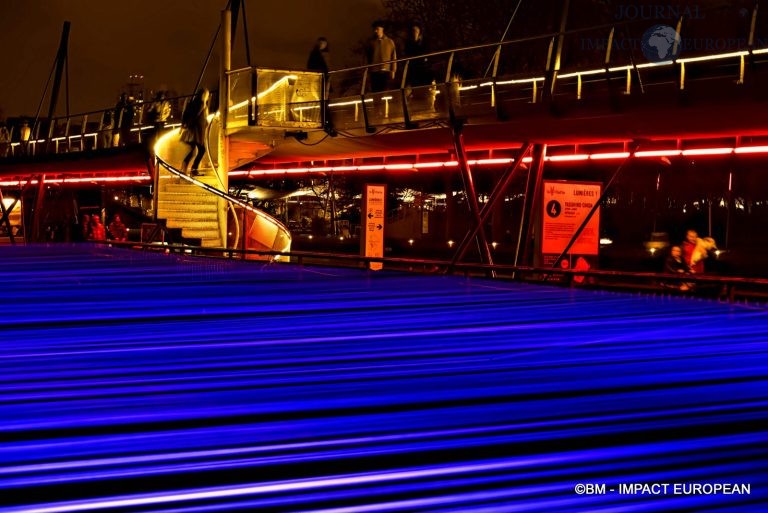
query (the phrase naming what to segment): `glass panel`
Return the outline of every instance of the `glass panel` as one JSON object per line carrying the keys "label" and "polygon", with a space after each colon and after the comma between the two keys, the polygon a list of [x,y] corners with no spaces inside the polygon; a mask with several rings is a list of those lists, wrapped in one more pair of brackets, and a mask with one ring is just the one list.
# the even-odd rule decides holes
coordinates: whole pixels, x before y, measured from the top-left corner
{"label": "glass panel", "polygon": [[288,126],[310,128],[320,128],[322,124],[321,102],[323,95],[323,74],[314,72],[296,72],[292,71],[257,69],[257,124],[261,126]]}
{"label": "glass panel", "polygon": [[405,123],[402,106],[402,94],[400,90],[394,90],[367,94],[365,104],[369,125],[374,126]]}
{"label": "glass panel", "polygon": [[438,86],[434,84],[420,86],[410,87],[406,89],[406,98],[408,110],[411,121],[417,121],[437,119],[447,116],[447,112],[438,110],[437,98],[439,95],[439,90]]}
{"label": "glass panel", "polygon": [[362,101],[359,96],[355,97],[333,99],[329,103],[329,114],[332,122],[335,129],[343,131],[362,128],[365,126],[361,105]]}
{"label": "glass panel", "polygon": [[243,127],[248,126],[249,114],[249,108],[251,103],[252,93],[252,79],[253,71],[250,69],[235,72],[229,75],[230,102],[227,123],[230,128]]}

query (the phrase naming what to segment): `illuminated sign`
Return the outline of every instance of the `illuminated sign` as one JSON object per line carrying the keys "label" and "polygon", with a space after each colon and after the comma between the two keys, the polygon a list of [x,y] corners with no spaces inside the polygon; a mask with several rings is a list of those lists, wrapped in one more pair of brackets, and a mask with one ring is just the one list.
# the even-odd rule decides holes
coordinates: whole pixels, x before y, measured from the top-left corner
{"label": "illuminated sign", "polygon": [[[602,184],[594,183],[562,181],[543,181],[543,200],[541,250],[544,255],[560,255],[564,250],[601,195]],[[599,207],[580,235],[569,250],[569,254],[578,255],[597,255],[599,246],[599,230],[600,212]]]}
{"label": "illuminated sign", "polygon": [[[386,185],[380,185],[366,184],[363,196],[363,213],[364,217],[363,222],[361,254],[367,257],[378,257],[380,258],[384,256],[384,235],[386,192]],[[381,270],[384,265],[380,262],[371,262],[369,265],[371,270]]]}

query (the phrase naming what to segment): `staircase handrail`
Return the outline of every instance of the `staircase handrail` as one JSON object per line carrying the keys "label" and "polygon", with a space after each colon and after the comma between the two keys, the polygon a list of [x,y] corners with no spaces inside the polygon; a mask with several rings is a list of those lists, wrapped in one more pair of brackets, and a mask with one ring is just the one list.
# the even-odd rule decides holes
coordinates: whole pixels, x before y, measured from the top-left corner
{"label": "staircase handrail", "polygon": [[158,164],[174,175],[189,182],[198,187],[227,201],[229,204],[238,206],[260,218],[276,225],[286,233],[290,235],[290,230],[281,222],[275,218],[256,208],[244,201],[195,178],[187,175],[164,160],[160,157],[156,155],[155,157]]}

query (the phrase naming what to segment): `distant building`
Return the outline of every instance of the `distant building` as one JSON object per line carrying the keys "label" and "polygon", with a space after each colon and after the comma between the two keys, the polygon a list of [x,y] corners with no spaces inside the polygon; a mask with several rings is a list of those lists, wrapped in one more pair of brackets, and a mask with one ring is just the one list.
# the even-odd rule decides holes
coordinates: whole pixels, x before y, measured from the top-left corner
{"label": "distant building", "polygon": [[143,102],[145,97],[144,88],[144,76],[141,74],[132,74],[128,76],[128,81],[124,87],[124,91],[137,102]]}

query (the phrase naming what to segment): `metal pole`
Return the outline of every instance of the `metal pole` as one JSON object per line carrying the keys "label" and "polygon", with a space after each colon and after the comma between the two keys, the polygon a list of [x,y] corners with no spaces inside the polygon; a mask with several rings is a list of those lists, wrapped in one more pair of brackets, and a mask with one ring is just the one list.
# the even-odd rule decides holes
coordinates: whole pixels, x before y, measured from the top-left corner
{"label": "metal pole", "polygon": [[152,197],[153,203],[153,222],[156,223],[158,222],[159,191],[159,180],[160,166],[158,165],[157,158],[153,150],[153,155],[152,159],[153,165],[153,171],[152,175],[153,185],[153,193]]}
{"label": "metal pole", "polygon": [[725,242],[724,249],[727,249],[729,246],[730,226],[731,222],[731,214],[732,194],[732,190],[733,172],[732,169],[729,173],[728,188],[727,194],[726,215]]}
{"label": "metal pole", "polygon": [[41,236],[42,213],[44,201],[45,189],[45,176],[43,173],[39,178],[35,202],[33,221],[33,242],[40,242]]}
{"label": "metal pole", "polygon": [[[221,16],[220,30],[222,30],[221,47],[221,58],[219,78],[219,106],[218,113],[219,125],[218,148],[218,169],[216,170],[223,192],[228,192],[229,151],[227,128],[229,97],[229,72],[231,68],[231,57],[232,19],[230,10],[223,10]],[[228,206],[225,200],[219,199],[219,224],[222,241],[225,246],[227,242],[227,222]]]}
{"label": "metal pole", "polygon": [[53,117],[56,108],[62,75],[67,57],[67,51],[69,34],[71,25],[69,21],[65,21],[63,27],[60,43],[57,54],[56,60],[54,81],[49,105],[48,116],[49,121]]}
{"label": "metal pole", "polygon": [[[452,126],[452,132],[457,158],[461,172],[465,180],[465,192],[470,210],[476,225],[480,227],[478,231],[479,244],[481,251],[481,260],[484,253],[487,263],[493,266],[493,259],[490,247],[488,243],[481,218],[477,195],[472,174],[469,167],[463,137],[463,128],[462,124],[458,123]],[[495,271],[491,272],[492,277],[496,277]]]}
{"label": "metal pole", "polygon": [[532,162],[528,177],[524,199],[523,210],[519,230],[514,261],[515,266],[519,265],[520,259],[527,259],[529,242],[531,235],[534,215],[543,174],[543,170],[547,147],[545,144],[534,144],[533,149]]}
{"label": "metal pole", "polygon": [[15,245],[15,241],[12,229],[10,222],[10,212],[13,207],[7,210],[4,204],[3,199],[2,189],[0,187],[0,212],[2,216],[0,224],[5,224],[11,245]]}
{"label": "metal pole", "polygon": [[215,46],[216,41],[221,30],[221,23],[217,28],[217,29],[214,35],[208,52],[202,68],[199,75],[192,93],[196,92],[200,87],[205,71],[210,60],[211,55]]}
{"label": "metal pole", "polygon": [[[523,0],[519,0],[513,12],[503,33],[499,41],[499,43],[505,42],[504,41],[514,20]],[[494,62],[491,61],[485,71],[484,76],[486,78],[492,66],[494,66]],[[498,60],[496,57],[496,67],[498,64]],[[496,70],[494,70],[494,78],[495,76]],[[500,51],[501,46],[499,46]]]}
{"label": "metal pole", "polygon": [[506,170],[490,195],[488,203],[482,209],[480,217],[481,224],[475,225],[471,231],[466,234],[457,248],[457,250],[450,264],[446,270],[448,272],[464,257],[471,241],[475,238],[492,213],[493,209],[498,202],[503,197],[513,178],[522,167],[523,159],[528,153],[533,144],[525,143],[520,149],[514,160],[514,164]]}

